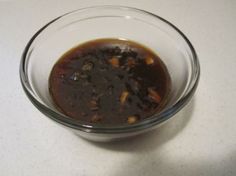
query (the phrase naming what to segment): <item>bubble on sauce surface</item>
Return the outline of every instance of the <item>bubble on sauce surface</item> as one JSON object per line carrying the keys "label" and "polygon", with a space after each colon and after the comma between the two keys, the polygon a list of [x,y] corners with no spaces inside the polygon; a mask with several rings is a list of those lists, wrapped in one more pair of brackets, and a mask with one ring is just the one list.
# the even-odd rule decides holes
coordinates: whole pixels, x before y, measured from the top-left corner
{"label": "bubble on sauce surface", "polygon": [[70,79],[74,81],[78,81],[80,77],[80,73],[78,72],[74,72],[70,77]]}

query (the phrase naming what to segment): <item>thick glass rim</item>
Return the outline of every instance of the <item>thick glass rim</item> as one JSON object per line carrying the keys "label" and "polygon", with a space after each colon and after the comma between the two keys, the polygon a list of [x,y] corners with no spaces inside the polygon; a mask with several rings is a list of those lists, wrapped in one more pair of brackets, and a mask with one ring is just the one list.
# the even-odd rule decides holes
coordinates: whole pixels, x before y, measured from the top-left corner
{"label": "thick glass rim", "polygon": [[[165,121],[169,119],[184,107],[189,101],[193,95],[197,87],[199,81],[200,73],[200,67],[198,58],[194,48],[191,43],[185,35],[178,28],[168,21],[152,13],[139,9],[131,7],[123,6],[119,6],[106,5],[102,6],[95,6],[79,9],[69,12],[54,19],[37,31],[29,41],[26,46],[23,52],[20,64],[20,78],[22,86],[26,94],[33,104],[44,114],[51,119],[59,123],[68,127],[86,132],[93,133],[124,133],[137,131],[148,128],[160,124]],[[88,10],[92,9],[96,10],[101,9],[117,9],[136,12],[156,18],[160,20],[176,31],[183,39],[187,44],[191,52],[192,56],[192,61],[194,72],[192,72],[190,84],[187,88],[187,92],[174,104],[165,110],[159,113],[160,114],[155,114],[149,118],[143,120],[135,124],[130,125],[112,126],[107,126],[96,124],[83,124],[61,113],[55,111],[51,108],[44,104],[34,93],[28,80],[27,72],[26,67],[27,63],[26,61],[29,50],[32,44],[35,40],[47,27],[56,22],[62,18],[74,13]]]}

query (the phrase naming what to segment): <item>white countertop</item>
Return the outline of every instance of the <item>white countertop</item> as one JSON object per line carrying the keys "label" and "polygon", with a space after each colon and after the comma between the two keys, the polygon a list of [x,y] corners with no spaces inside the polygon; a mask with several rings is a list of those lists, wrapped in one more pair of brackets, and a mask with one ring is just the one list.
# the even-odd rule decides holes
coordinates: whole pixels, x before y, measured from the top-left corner
{"label": "white countertop", "polygon": [[[192,176],[236,176],[236,171],[236,0],[228,0],[145,0],[119,0],[95,1],[72,0],[64,1],[56,0],[6,1],[0,1],[0,130],[0,176],[67,176],[155,176],[159,175]],[[201,77],[199,86],[192,102],[170,122],[161,128],[149,134],[135,138],[131,140],[112,144],[99,144],[87,142],[54,123],[39,112],[29,101],[23,91],[20,84],[18,70],[20,60],[23,49],[30,38],[39,28],[52,19],[66,12],[83,7],[102,4],[117,4],[126,5],[141,8],[157,14],[170,21],[185,33],[194,46],[199,56],[201,67]]]}

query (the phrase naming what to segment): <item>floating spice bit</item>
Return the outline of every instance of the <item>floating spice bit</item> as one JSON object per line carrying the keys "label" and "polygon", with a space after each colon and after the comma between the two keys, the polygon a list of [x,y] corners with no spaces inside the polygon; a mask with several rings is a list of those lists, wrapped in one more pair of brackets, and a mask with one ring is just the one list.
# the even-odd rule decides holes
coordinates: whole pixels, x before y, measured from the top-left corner
{"label": "floating spice bit", "polygon": [[129,94],[129,92],[127,91],[123,91],[120,97],[120,100],[121,104],[124,104]]}
{"label": "floating spice bit", "polygon": [[148,65],[150,65],[154,63],[154,61],[152,57],[149,56],[145,58],[145,63]]}
{"label": "floating spice bit", "polygon": [[130,56],[127,60],[127,63],[129,67],[131,67],[135,65],[135,62],[133,58],[131,57]]}
{"label": "floating spice bit", "polygon": [[130,116],[127,118],[127,122],[128,124],[132,124],[136,122],[137,122],[138,119],[137,116]]}
{"label": "floating spice bit", "polygon": [[94,100],[91,100],[89,103],[89,108],[93,111],[95,111],[99,109],[98,104],[98,102]]}
{"label": "floating spice bit", "polygon": [[119,67],[119,59],[116,57],[112,57],[109,61],[110,64],[114,67]]}
{"label": "floating spice bit", "polygon": [[82,66],[82,70],[85,71],[89,71],[93,69],[94,65],[92,62],[87,62]]}
{"label": "floating spice bit", "polygon": [[121,50],[117,45],[114,49],[114,54],[118,55],[119,53],[120,55]]}
{"label": "floating spice bit", "polygon": [[90,121],[92,123],[97,123],[101,121],[102,120],[101,116],[100,116],[97,114],[93,115],[93,116]]}
{"label": "floating spice bit", "polygon": [[161,97],[157,91],[153,90],[153,88],[148,88],[148,94],[149,92],[148,96],[157,103],[160,103],[161,99]]}

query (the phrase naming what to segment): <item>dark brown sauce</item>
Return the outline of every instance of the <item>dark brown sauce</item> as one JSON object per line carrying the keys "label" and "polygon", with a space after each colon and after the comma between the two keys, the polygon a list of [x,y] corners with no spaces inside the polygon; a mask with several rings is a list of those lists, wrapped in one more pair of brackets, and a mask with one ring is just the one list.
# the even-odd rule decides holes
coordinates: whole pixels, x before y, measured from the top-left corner
{"label": "dark brown sauce", "polygon": [[170,79],[169,74],[164,64],[157,55],[147,48],[135,42],[125,40],[113,39],[99,39],[84,43],[66,52],[53,67],[49,80],[49,89],[53,100],[59,110],[73,119],[87,123],[96,123],[110,125],[132,124],[149,117],[155,113],[159,112],[163,108],[166,103],[170,88]]}

